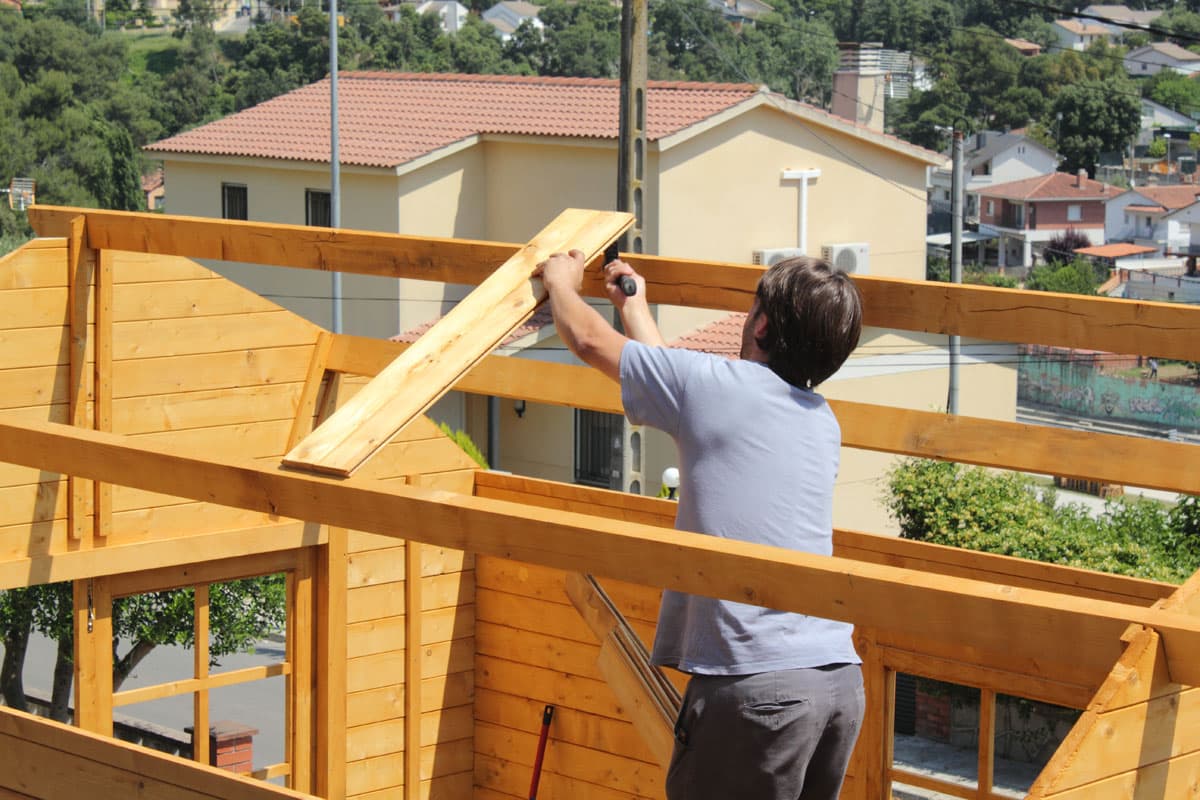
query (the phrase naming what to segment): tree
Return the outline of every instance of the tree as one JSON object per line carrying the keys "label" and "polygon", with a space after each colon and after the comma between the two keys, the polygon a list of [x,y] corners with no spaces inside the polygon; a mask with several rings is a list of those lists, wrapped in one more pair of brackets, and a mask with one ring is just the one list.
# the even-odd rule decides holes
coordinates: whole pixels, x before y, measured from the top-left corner
{"label": "tree", "polygon": [[1148,79],[1144,87],[1145,96],[1158,103],[1178,112],[1189,115],[1200,110],[1200,86],[1189,77],[1164,68]]}
{"label": "tree", "polygon": [[561,76],[588,77],[615,77],[619,66],[619,9],[604,0],[583,0],[571,5],[559,0],[552,0],[539,15],[545,26],[545,57],[542,74]]}
{"label": "tree", "polygon": [[1059,151],[1064,158],[1061,169],[1072,172],[1082,168],[1093,174],[1103,152],[1122,151],[1140,128],[1140,103],[1128,80],[1120,78],[1111,78],[1100,82],[1065,86],[1058,92],[1047,114],[1053,116],[1062,113],[1060,126]]}
{"label": "tree", "polygon": [[1057,234],[1047,241],[1043,253],[1046,261],[1061,264],[1068,263],[1076,259],[1075,251],[1082,248],[1090,247],[1092,243],[1088,236],[1077,229],[1069,227],[1062,232]]}
{"label": "tree", "polygon": [[1095,295],[1100,281],[1091,262],[1083,258],[1077,258],[1066,263],[1053,262],[1033,268],[1025,280],[1025,288],[1029,290],[1054,292],[1085,295]]}

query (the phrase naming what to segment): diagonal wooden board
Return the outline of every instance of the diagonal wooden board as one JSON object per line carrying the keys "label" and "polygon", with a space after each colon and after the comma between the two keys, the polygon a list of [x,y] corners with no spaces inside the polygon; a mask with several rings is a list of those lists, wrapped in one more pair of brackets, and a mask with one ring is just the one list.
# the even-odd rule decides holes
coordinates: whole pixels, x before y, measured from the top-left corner
{"label": "diagonal wooden board", "polygon": [[632,224],[633,216],[627,213],[566,209],[381,372],[368,385],[291,450],[283,459],[284,466],[348,477],[407,424],[439,399],[468,371],[523,323],[548,296],[540,281],[531,277],[538,263],[553,253],[579,248],[589,263]]}

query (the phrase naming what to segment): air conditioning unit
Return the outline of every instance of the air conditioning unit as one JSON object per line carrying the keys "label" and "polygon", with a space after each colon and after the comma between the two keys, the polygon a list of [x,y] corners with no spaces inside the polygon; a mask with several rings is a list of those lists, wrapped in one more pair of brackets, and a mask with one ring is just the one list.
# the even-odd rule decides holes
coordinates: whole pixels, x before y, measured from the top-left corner
{"label": "air conditioning unit", "polygon": [[863,275],[868,273],[869,243],[841,243],[822,246],[822,259],[838,270],[851,274]]}
{"label": "air conditioning unit", "polygon": [[765,266],[769,267],[784,259],[804,255],[804,252],[798,248],[776,248],[772,249],[761,249],[753,251],[753,264]]}

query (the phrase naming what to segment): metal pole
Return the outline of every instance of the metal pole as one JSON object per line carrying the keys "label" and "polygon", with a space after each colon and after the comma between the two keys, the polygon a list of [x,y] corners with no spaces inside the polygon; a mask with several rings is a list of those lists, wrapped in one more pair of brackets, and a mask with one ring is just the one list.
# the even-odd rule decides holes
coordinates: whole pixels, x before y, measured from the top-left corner
{"label": "metal pole", "polygon": [[[950,273],[951,283],[962,284],[962,246],[964,199],[963,152],[963,132],[956,127],[952,135],[952,218],[951,241],[951,268]],[[949,382],[947,408],[949,414],[959,414],[959,380],[960,336],[951,335],[949,341]]]}
{"label": "metal pole", "polygon": [[[330,145],[331,185],[331,227],[336,229],[341,227],[341,209],[338,98],[338,23],[337,0],[330,0],[330,54],[331,122]],[[332,275],[332,331],[339,334],[343,332],[342,308],[342,274],[335,271]]]}
{"label": "metal pole", "polygon": [[617,210],[635,213],[635,223],[624,236],[621,249],[630,252],[643,252],[642,232],[643,216],[643,202],[642,191],[644,174],[647,65],[647,0],[622,0],[618,156]]}

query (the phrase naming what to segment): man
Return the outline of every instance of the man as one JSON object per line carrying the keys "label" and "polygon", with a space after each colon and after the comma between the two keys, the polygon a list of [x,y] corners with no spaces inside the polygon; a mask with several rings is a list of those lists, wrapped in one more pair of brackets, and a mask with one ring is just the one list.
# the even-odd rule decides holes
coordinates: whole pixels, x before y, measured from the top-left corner
{"label": "man", "polygon": [[[619,310],[628,338],[615,330],[578,295],[584,264],[583,253],[555,254],[539,266],[560,337],[577,357],[620,382],[625,413],[633,423],[653,425],[671,435],[679,447],[681,482],[676,528],[828,555],[832,552],[832,494],[840,450],[840,429],[825,400],[812,390],[837,370],[857,344],[861,329],[861,303],[852,281],[823,262],[805,257],[782,261],[763,274],[743,330],[740,361],[666,347],[646,302],[644,279],[619,259],[605,266],[606,292]],[[769,800],[835,800],[865,711],[860,661],[851,643],[851,624],[667,590],[663,596],[652,661],[690,673],[666,782],[670,800],[747,798]],[[617,283],[626,274],[634,279],[638,291],[627,298]]]}

